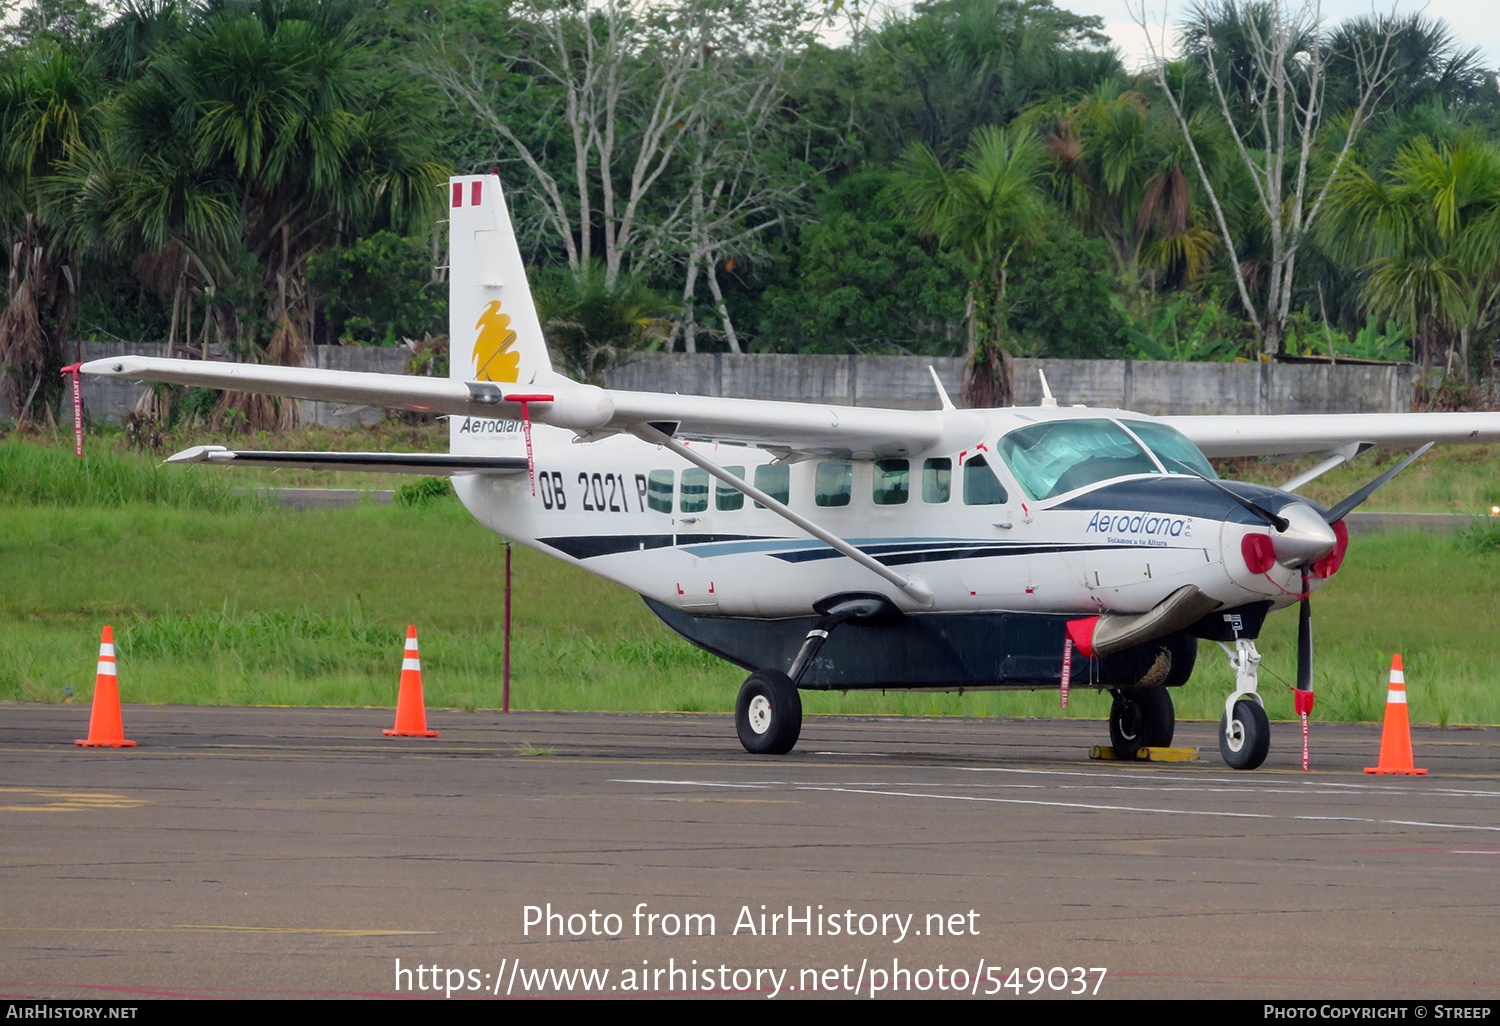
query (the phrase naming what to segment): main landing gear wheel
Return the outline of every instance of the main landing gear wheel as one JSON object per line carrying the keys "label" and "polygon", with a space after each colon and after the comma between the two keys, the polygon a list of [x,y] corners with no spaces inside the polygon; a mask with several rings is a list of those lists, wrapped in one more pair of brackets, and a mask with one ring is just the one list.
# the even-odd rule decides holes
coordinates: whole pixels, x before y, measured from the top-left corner
{"label": "main landing gear wheel", "polygon": [[1117,758],[1134,759],[1141,748],[1166,747],[1171,744],[1175,727],[1175,715],[1171,696],[1164,687],[1114,690],[1109,722],[1110,736]]}
{"label": "main landing gear wheel", "polygon": [[1235,703],[1232,718],[1221,719],[1220,728],[1220,750],[1225,763],[1234,769],[1251,770],[1260,766],[1267,756],[1269,749],[1269,725],[1267,715],[1258,702],[1251,700],[1242,700]]}
{"label": "main landing gear wheel", "polygon": [[802,716],[800,694],[789,676],[776,670],[761,670],[751,675],[741,687],[736,706],[736,727],[741,744],[749,753],[778,755],[790,752],[799,738]]}

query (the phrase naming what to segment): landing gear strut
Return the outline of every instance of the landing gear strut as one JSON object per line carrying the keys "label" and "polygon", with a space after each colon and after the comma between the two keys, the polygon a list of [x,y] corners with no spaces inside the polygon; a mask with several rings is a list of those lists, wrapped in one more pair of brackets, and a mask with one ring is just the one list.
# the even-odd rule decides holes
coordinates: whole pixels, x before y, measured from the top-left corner
{"label": "landing gear strut", "polygon": [[878,595],[847,595],[824,600],[815,607],[822,617],[809,632],[787,672],[765,668],[754,673],[742,684],[736,706],[737,735],[746,751],[755,754],[787,754],[799,739],[802,714],[797,682],[836,627],[852,620],[875,623],[900,615],[890,600]]}
{"label": "landing gear strut", "polygon": [[1236,691],[1226,700],[1225,713],[1220,725],[1220,750],[1226,764],[1234,769],[1249,770],[1257,768],[1264,762],[1269,750],[1269,723],[1257,691],[1260,656],[1253,640],[1238,639],[1233,651],[1221,642],[1236,673]]}
{"label": "landing gear strut", "polygon": [[1170,746],[1175,728],[1175,717],[1173,703],[1169,692],[1163,687],[1114,689],[1109,722],[1111,742],[1117,758],[1134,759],[1141,748]]}

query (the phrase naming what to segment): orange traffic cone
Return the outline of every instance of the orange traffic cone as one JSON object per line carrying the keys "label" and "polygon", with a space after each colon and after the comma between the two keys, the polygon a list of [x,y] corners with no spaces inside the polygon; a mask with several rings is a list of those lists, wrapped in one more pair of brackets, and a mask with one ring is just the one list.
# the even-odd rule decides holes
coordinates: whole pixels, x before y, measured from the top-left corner
{"label": "orange traffic cone", "polygon": [[135,747],[137,742],[124,739],[114,650],[111,626],[105,625],[102,632],[88,739],[76,739],[76,745],[87,747]]}
{"label": "orange traffic cone", "polygon": [[1401,654],[1393,656],[1379,763],[1377,767],[1365,768],[1365,773],[1376,774],[1425,775],[1428,770],[1415,768],[1412,750]]}
{"label": "orange traffic cone", "polygon": [[396,737],[438,737],[438,732],[427,730],[416,626],[409,625],[400,682],[399,696],[394,728],[382,731],[385,735]]}

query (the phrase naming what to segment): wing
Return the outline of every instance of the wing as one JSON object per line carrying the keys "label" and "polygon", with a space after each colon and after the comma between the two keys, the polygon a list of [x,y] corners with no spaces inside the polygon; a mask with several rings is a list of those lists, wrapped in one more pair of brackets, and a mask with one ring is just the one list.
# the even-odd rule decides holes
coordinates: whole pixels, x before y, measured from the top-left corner
{"label": "wing", "polygon": [[586,437],[627,432],[647,423],[677,438],[731,442],[760,446],[784,455],[871,458],[905,455],[928,450],[947,437],[982,437],[983,417],[969,411],[913,411],[609,390],[574,382],[546,371],[529,382],[510,386],[414,376],[130,356],[94,361],[81,366],[84,373],[275,395],[290,398],[488,418],[519,419],[525,414],[537,422],[570,429]]}
{"label": "wing", "polygon": [[1317,415],[1169,416],[1159,419],[1182,432],[1209,457],[1296,455],[1332,453],[1349,447],[1375,445],[1412,447],[1430,442],[1445,444],[1500,442],[1500,413],[1441,413]]}
{"label": "wing", "polygon": [[179,464],[202,464],[417,474],[435,476],[478,473],[489,474],[521,473],[527,469],[526,459],[516,457],[494,457],[434,454],[345,452],[238,451],[215,445],[205,445],[191,448],[167,458],[164,462]]}

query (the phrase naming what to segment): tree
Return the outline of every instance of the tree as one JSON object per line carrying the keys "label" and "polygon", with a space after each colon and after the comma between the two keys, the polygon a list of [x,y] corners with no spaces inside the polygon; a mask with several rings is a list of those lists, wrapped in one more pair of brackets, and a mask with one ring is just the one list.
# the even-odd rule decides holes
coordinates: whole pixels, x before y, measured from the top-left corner
{"label": "tree", "polygon": [[[1205,70],[1221,117],[1252,183],[1268,251],[1264,288],[1254,290],[1242,260],[1245,229],[1231,227],[1224,198],[1194,140],[1181,89],[1172,87],[1162,46],[1147,32],[1158,84],[1177,117],[1229,253],[1231,270],[1244,311],[1256,326],[1264,354],[1272,357],[1281,351],[1299,248],[1320,214],[1330,186],[1387,86],[1391,75],[1390,35],[1358,40],[1344,52],[1355,77],[1352,104],[1341,111],[1341,137],[1321,183],[1314,181],[1311,164],[1326,117],[1327,68],[1330,52],[1315,0],[1294,9],[1281,0],[1210,0],[1194,8],[1182,36],[1190,60]],[[1146,28],[1144,8],[1137,21]]]}
{"label": "tree", "polygon": [[1321,231],[1323,245],[1347,259],[1363,262],[1366,280],[1362,294],[1368,313],[1377,318],[1391,317],[1414,334],[1418,360],[1425,368],[1442,360],[1446,372],[1468,378],[1475,340],[1489,341],[1500,324],[1500,148],[1471,131],[1450,145],[1437,146],[1421,137],[1403,147],[1389,173],[1379,176],[1355,164],[1347,167],[1336,182],[1329,201],[1329,216]]}
{"label": "tree", "polygon": [[721,260],[729,271],[765,254],[763,234],[783,223],[789,209],[806,189],[806,174],[787,151],[783,104],[789,64],[799,58],[807,42],[802,29],[806,10],[799,5],[776,0],[768,11],[746,8],[745,17],[720,24],[711,42],[705,41],[692,88],[700,94],[691,128],[684,132],[681,200],[663,215],[657,235],[685,255],[681,315],[667,343],[669,351],[680,336],[688,353],[696,351],[697,321],[695,303],[697,281],[702,274],[730,352],[743,352],[717,276]]}
{"label": "tree", "polygon": [[[1163,105],[1154,108],[1143,93],[1104,81],[1078,101],[1067,105],[1036,104],[1018,122],[1040,130],[1051,165],[1050,183],[1054,197],[1070,215],[1078,228],[1109,241],[1118,272],[1130,284],[1138,283],[1144,275],[1153,287],[1160,280],[1175,284],[1191,284],[1203,274],[1219,242],[1194,198],[1192,163],[1182,133],[1169,115],[1162,117]],[[1211,175],[1219,180],[1223,145],[1205,120],[1195,115],[1188,124]]]}
{"label": "tree", "polygon": [[912,17],[892,19],[874,38],[872,47],[901,68],[914,91],[873,99],[876,115],[888,123],[878,130],[895,138],[920,140],[945,160],[968,142],[977,126],[1008,123],[1037,96],[1073,94],[1120,73],[1120,63],[1102,30],[1102,18],[1082,17],[1055,7],[1050,0],[929,0],[916,5]]}
{"label": "tree", "polygon": [[[433,158],[431,140],[422,129],[424,102],[415,88],[383,76],[346,11],[333,7],[267,3],[252,9],[194,10],[184,33],[172,36],[153,54],[143,74],[123,87],[106,109],[107,143],[72,155],[48,184],[49,216],[66,226],[74,244],[137,256],[137,268],[174,298],[172,341],[176,341],[177,307],[190,315],[194,296],[206,295],[216,339],[242,358],[296,365],[310,343],[315,311],[307,280],[307,259],[339,238],[407,222],[436,208],[445,171]],[[252,422],[286,421],[292,406],[274,409],[258,398],[247,414]],[[201,344],[207,346],[210,317],[204,317]]]}
{"label": "tree", "polygon": [[960,156],[958,168],[949,172],[927,146],[916,142],[904,154],[896,194],[920,233],[963,255],[969,277],[966,304],[968,338],[963,386],[964,401],[973,407],[1005,406],[1013,403],[1012,363],[1008,345],[1006,294],[1008,262],[1016,248],[1039,238],[1050,213],[1040,185],[1044,152],[1035,136],[987,126],[977,129],[969,146]]}
{"label": "tree", "polygon": [[41,192],[60,166],[94,140],[97,127],[95,106],[99,93],[96,77],[83,59],[45,39],[9,56],[0,75],[0,214],[5,254],[9,260],[6,309],[0,313],[0,387],[9,399],[18,421],[26,419],[38,400],[49,403],[59,388],[57,372],[68,355],[64,350],[77,287],[69,244],[54,222],[43,215]]}
{"label": "tree", "polygon": [[537,208],[570,269],[583,281],[595,256],[601,257],[608,289],[628,270],[641,276],[683,253],[686,335],[690,349],[697,326],[690,313],[696,282],[705,275],[727,333],[734,338],[715,273],[718,254],[742,244],[778,222],[776,206],[789,192],[788,182],[767,174],[768,133],[785,88],[782,78],[788,62],[803,45],[808,6],[800,0],[677,0],[666,3],[637,0],[528,0],[501,40],[480,40],[438,32],[433,56],[422,64],[453,103],[467,107],[503,144],[502,152],[525,167]]}

